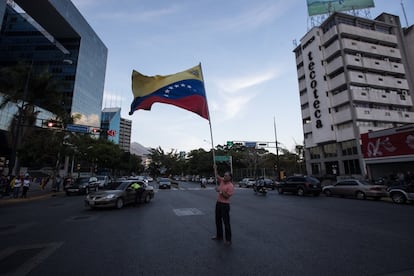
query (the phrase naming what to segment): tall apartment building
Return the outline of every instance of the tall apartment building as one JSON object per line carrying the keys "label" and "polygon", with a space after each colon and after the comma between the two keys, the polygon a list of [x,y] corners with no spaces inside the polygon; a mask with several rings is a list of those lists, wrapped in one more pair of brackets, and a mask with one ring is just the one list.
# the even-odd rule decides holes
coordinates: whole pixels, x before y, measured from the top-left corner
{"label": "tall apartment building", "polygon": [[122,149],[126,152],[130,152],[131,142],[131,135],[132,125],[132,121],[127,119],[121,118],[120,131],[119,140],[119,144]]}
{"label": "tall apartment building", "polygon": [[296,59],[305,146],[305,154],[307,173],[318,176],[331,175],[361,176],[366,174],[360,141],[360,134],[400,126],[414,122],[413,101],[413,69],[413,53],[407,41],[412,41],[412,27],[405,29],[401,27],[399,17],[384,13],[373,20],[340,13],[334,13],[319,26],[312,28],[301,40],[300,44],[294,50]]}

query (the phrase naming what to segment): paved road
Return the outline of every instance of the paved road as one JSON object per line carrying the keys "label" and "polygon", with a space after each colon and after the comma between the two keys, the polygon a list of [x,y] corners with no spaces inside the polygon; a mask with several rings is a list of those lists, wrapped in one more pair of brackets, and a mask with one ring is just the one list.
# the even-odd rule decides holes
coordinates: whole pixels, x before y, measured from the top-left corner
{"label": "paved road", "polygon": [[291,195],[279,195],[274,191],[270,191],[267,196],[256,196],[251,189],[237,189],[232,203],[231,214],[233,233],[233,244],[230,248],[209,239],[214,233],[214,204],[216,195],[213,188],[201,189],[196,184],[183,184],[178,189],[158,190],[152,202],[137,208],[129,207],[119,210],[90,210],[83,207],[83,196],[66,197],[62,195],[40,200],[0,206],[0,273],[7,275],[214,275],[392,275],[414,275],[414,238],[413,205],[397,205],[387,202],[380,201],[317,197],[299,197]]}

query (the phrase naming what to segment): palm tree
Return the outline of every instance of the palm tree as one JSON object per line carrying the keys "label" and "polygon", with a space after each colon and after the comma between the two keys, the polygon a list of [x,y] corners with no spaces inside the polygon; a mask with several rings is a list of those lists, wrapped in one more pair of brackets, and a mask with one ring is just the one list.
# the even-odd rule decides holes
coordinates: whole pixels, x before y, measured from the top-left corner
{"label": "palm tree", "polygon": [[17,155],[19,150],[26,136],[32,132],[36,122],[39,111],[36,107],[40,107],[55,114],[57,118],[62,118],[67,119],[68,117],[63,108],[62,95],[60,92],[61,87],[54,77],[45,70],[38,73],[37,74],[33,62],[29,66],[23,63],[19,63],[15,66],[0,68],[0,91],[3,95],[0,104],[0,109],[10,104],[15,104],[18,110],[9,126],[9,143],[12,147],[12,153],[9,162],[9,175],[13,173],[13,168],[16,168],[16,174],[20,170]]}

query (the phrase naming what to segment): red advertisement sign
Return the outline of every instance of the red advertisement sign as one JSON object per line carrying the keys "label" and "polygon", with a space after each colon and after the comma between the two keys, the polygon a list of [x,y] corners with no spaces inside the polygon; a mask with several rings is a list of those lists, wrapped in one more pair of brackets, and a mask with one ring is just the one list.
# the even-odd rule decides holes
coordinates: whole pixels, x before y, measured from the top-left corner
{"label": "red advertisement sign", "polygon": [[414,127],[411,127],[407,129],[393,129],[375,132],[371,132],[367,133],[361,135],[362,145],[362,149],[364,158],[370,158],[391,157],[405,155],[414,155]]}

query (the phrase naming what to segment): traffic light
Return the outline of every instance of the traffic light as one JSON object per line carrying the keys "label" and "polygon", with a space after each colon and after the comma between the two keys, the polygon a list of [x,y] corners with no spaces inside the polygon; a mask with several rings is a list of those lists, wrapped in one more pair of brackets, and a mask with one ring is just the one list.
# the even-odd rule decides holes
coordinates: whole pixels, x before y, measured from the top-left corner
{"label": "traffic light", "polygon": [[47,120],[43,121],[43,127],[57,129],[62,129],[63,127],[63,123],[57,120],[56,120],[50,119],[52,120]]}
{"label": "traffic light", "polygon": [[92,134],[100,134],[101,130],[102,129],[97,128],[93,128],[92,130]]}

